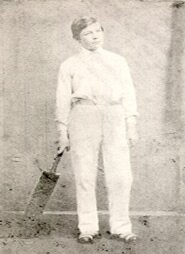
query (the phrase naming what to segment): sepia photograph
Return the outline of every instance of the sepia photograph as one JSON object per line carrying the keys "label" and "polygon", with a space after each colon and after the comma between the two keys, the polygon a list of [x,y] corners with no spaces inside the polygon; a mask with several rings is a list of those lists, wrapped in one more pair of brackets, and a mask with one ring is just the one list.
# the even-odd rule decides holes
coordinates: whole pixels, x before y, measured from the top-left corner
{"label": "sepia photograph", "polygon": [[175,0],[0,0],[0,254],[104,254],[183,254],[185,250],[185,69],[185,0]]}

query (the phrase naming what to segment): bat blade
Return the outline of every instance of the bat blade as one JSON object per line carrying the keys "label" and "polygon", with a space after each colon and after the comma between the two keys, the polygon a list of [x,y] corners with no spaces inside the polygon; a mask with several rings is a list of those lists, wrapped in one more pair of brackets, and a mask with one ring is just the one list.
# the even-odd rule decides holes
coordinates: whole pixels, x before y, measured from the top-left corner
{"label": "bat blade", "polygon": [[36,217],[40,216],[43,212],[50,198],[57,183],[59,178],[59,174],[43,171],[37,184],[32,195],[31,194],[31,198],[29,201],[25,211],[25,215],[28,217]]}

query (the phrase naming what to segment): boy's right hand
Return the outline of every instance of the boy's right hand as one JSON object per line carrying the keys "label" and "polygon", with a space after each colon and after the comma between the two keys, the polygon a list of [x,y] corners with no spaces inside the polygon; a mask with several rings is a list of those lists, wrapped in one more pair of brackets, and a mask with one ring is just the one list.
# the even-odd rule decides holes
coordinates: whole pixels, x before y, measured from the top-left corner
{"label": "boy's right hand", "polygon": [[65,140],[61,141],[63,140],[59,141],[59,143],[58,152],[56,153],[61,154],[64,150],[69,151],[70,149],[70,144],[68,139]]}

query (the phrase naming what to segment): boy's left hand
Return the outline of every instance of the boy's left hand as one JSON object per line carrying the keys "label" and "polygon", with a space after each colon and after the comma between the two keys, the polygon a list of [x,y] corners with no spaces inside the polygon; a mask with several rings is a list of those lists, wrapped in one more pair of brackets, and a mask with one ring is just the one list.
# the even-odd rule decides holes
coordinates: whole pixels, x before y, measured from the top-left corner
{"label": "boy's left hand", "polygon": [[133,146],[137,143],[138,139],[138,135],[136,127],[135,127],[131,126],[133,127],[128,128],[128,133],[127,131],[128,135],[128,140],[129,140],[131,145]]}
{"label": "boy's left hand", "polygon": [[132,146],[136,144],[138,140],[138,136],[136,124],[136,117],[131,117],[127,119],[127,133],[128,139],[130,142],[130,143]]}

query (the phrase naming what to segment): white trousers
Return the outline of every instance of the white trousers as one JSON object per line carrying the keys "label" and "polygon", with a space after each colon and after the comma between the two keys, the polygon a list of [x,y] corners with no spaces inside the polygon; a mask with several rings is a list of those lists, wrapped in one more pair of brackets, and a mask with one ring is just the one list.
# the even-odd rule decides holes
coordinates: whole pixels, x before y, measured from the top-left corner
{"label": "white trousers", "polygon": [[71,156],[72,166],[74,171],[76,184],[78,223],[78,227],[81,233],[93,233],[98,231],[99,229],[96,199],[96,185],[97,165],[99,148],[101,143],[102,148],[104,165],[104,169],[106,184],[108,192],[110,230],[112,234],[127,233],[131,232],[131,223],[129,217],[129,203],[132,180],[132,176],[130,164],[129,151],[126,135],[125,119],[124,117],[122,105],[111,105],[107,106],[99,105],[75,105],[70,116],[69,131],[71,151]]}

